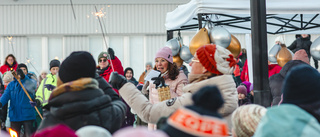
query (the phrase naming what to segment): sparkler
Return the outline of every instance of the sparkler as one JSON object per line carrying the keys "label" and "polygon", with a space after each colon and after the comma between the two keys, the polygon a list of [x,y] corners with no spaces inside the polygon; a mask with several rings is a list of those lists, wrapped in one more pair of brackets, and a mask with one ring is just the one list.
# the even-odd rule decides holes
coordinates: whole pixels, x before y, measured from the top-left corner
{"label": "sparkler", "polygon": [[10,44],[14,55],[16,55],[14,49],[12,41],[13,36],[12,38],[12,36],[8,36],[7,38],[9,42],[9,44]]}
{"label": "sparkler", "polygon": [[72,0],[70,0],[71,6],[73,13],[75,21],[76,19],[76,17],[73,5]]}
{"label": "sparkler", "polygon": [[31,60],[27,57],[26,56],[27,62],[28,63],[29,63],[34,69],[37,73],[39,76],[40,74],[31,62]]}
{"label": "sparkler", "polygon": [[[102,8],[98,13],[97,7],[95,5],[95,9],[96,11],[95,16],[98,18],[102,33],[102,34],[106,48],[107,50],[109,48],[107,44],[106,38],[105,37],[104,30],[102,26],[102,24],[100,18],[104,16],[104,12],[102,12]],[[108,53],[108,57],[110,60],[112,70],[114,71],[113,63],[112,62],[109,54]]]}
{"label": "sparkler", "polygon": [[17,132],[10,128],[9,129],[9,133],[11,137],[18,137]]}

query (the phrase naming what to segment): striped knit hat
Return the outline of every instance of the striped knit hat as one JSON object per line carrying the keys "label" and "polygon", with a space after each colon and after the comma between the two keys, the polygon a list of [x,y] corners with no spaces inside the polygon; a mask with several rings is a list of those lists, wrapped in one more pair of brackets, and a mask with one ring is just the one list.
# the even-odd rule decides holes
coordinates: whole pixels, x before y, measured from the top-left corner
{"label": "striped knit hat", "polygon": [[258,125],[261,119],[266,113],[267,109],[262,106],[254,104],[248,104],[250,105],[245,105],[238,108],[233,112],[232,117],[232,121],[233,129],[238,137],[249,137],[253,136]]}
{"label": "striped knit hat", "polygon": [[196,53],[201,64],[210,72],[214,74],[222,75],[223,74],[232,74],[234,71],[234,67],[235,69],[236,62],[233,56],[230,51],[220,46],[213,44],[209,44],[207,45],[202,46],[198,49],[197,49]]}

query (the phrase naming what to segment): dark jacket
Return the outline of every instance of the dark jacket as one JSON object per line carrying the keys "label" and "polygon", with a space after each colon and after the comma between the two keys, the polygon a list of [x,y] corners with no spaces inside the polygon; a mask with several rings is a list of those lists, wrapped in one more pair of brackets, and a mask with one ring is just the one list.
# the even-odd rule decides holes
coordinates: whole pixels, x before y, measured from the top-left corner
{"label": "dark jacket", "polygon": [[272,75],[269,79],[269,84],[271,92],[273,99],[271,106],[272,105],[278,105],[281,99],[282,92],[281,92],[284,79],[287,73],[290,69],[294,67],[302,64],[306,64],[306,63],[300,60],[292,60],[288,62],[283,66],[283,67],[278,74],[276,74]]}
{"label": "dark jacket", "polygon": [[312,43],[310,40],[310,37],[303,38],[301,37],[297,39],[287,48],[293,51],[292,52],[296,53],[295,52],[301,49],[304,49],[308,55],[309,59],[310,57],[310,47]]}
{"label": "dark jacket", "polygon": [[[125,116],[126,111],[126,107],[124,103],[120,100],[112,101],[109,95],[105,95],[102,90],[98,88],[98,83],[95,79],[89,78],[83,78],[58,86],[52,93],[48,105],[45,106],[46,112],[44,112],[44,118],[39,127],[38,130],[61,123],[68,125],[71,129],[76,130],[84,126],[89,125],[95,125],[100,126],[105,128],[112,133],[120,128]],[[80,87],[77,85],[85,85]]]}
{"label": "dark jacket", "polygon": [[134,84],[136,87],[138,85],[138,81],[133,77],[129,80],[127,81],[130,82]]}
{"label": "dark jacket", "polygon": [[115,92],[111,86],[103,77],[99,76],[98,72],[97,74],[96,72],[95,78],[98,82],[99,83],[99,87],[104,93],[105,94],[110,96],[113,102],[115,100],[120,100],[120,99],[119,95]]}

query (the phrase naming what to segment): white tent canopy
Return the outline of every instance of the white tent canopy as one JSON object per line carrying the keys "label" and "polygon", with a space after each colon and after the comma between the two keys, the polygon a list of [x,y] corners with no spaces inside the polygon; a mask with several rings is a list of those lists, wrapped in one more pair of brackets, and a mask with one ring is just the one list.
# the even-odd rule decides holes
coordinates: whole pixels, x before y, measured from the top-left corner
{"label": "white tent canopy", "polygon": [[[172,30],[179,29],[183,26],[199,23],[196,19],[198,14],[210,14],[209,18],[213,23],[218,22],[222,22],[225,20],[233,20],[238,18],[239,23],[231,22],[233,23],[227,22],[227,24],[221,24],[232,33],[250,33],[251,24],[250,20],[244,21],[244,18],[250,18],[250,0],[192,0],[188,3],[183,5],[178,6],[174,11],[167,13],[166,22],[165,26],[167,30]],[[320,0],[266,0],[266,8],[267,14],[273,14],[271,15],[267,15],[267,30],[270,34],[276,32],[280,29],[286,33],[298,33],[319,34],[320,30],[320,18],[318,15],[313,21],[312,19],[315,15],[320,13]],[[302,26],[310,29],[299,31],[294,31],[291,29],[298,29]],[[220,14],[225,14],[234,16],[236,17],[224,16]],[[294,21],[289,21],[292,17]],[[281,25],[285,25],[282,30]],[[295,14],[304,14],[300,15],[295,16]],[[311,19],[313,22],[308,23]],[[237,26],[243,27],[243,28],[235,27]],[[287,21],[290,24],[286,24]],[[271,25],[273,24],[279,24],[277,25]],[[250,29],[242,29],[244,28],[248,28]]]}

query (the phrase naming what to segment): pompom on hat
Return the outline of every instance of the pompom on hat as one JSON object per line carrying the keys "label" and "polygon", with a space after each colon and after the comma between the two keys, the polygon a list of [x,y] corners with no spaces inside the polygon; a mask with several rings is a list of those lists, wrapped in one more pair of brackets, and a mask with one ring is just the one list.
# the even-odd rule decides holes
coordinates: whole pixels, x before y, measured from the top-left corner
{"label": "pompom on hat", "polygon": [[258,125],[261,119],[266,113],[267,109],[262,106],[254,104],[250,104],[248,105],[244,105],[238,108],[233,112],[232,117],[233,130],[234,130],[237,136],[238,137],[249,137],[253,136]]}
{"label": "pompom on hat", "polygon": [[[194,103],[193,105],[181,108],[176,111],[168,118],[167,123],[162,129],[164,131],[170,136],[183,137],[206,136],[220,136],[218,137],[228,136],[228,127],[226,121],[223,120],[221,116],[218,112],[218,109],[222,107],[224,101],[221,94],[219,90],[216,86],[208,86],[202,88],[191,97]],[[206,126],[208,128],[202,128]]]}
{"label": "pompom on hat", "polygon": [[160,49],[159,49],[156,54],[155,59],[160,57],[166,59],[168,62],[173,63],[173,61],[172,50],[168,47],[164,47]]}
{"label": "pompom on hat", "polygon": [[234,71],[234,67],[235,69],[236,62],[233,56],[230,51],[220,46],[213,44],[210,44],[202,46],[196,51],[196,54],[201,64],[210,72],[214,74],[222,75],[223,74],[232,74]]}

